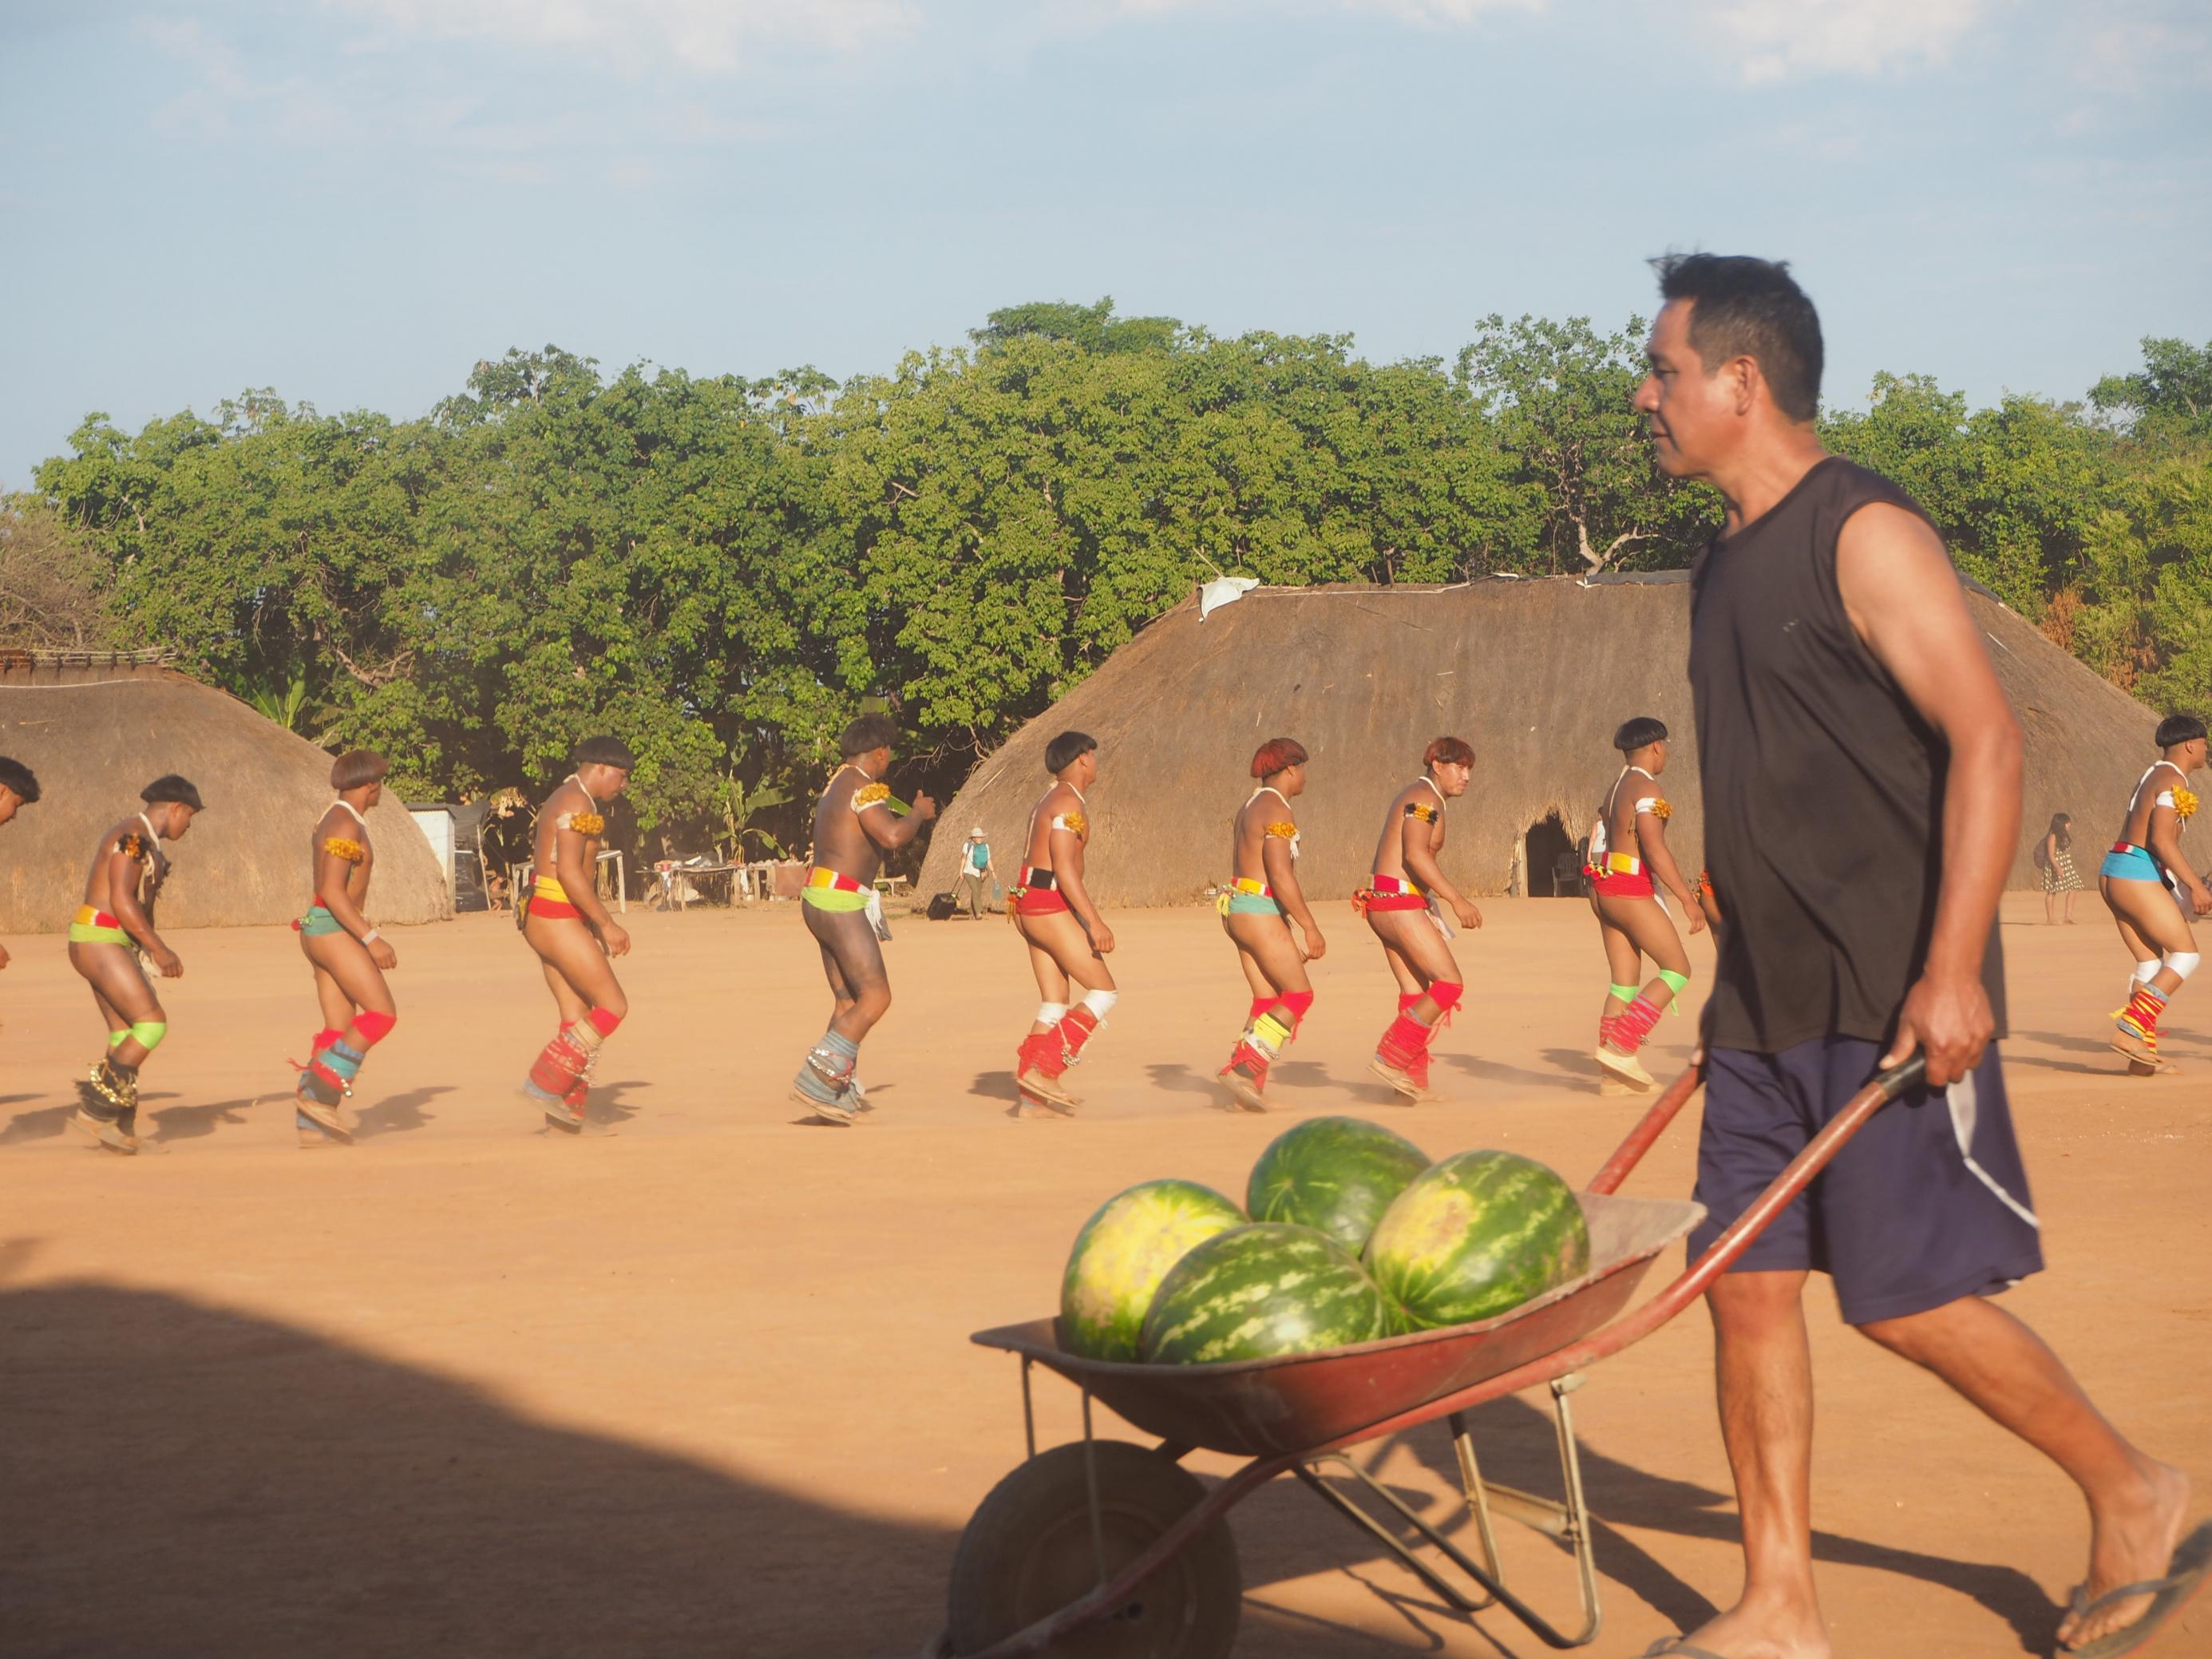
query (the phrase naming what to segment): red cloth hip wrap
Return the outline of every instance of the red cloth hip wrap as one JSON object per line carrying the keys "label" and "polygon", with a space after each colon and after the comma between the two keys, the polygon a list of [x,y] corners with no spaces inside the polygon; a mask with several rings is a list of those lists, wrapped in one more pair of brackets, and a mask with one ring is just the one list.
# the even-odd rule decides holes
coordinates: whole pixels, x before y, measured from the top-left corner
{"label": "red cloth hip wrap", "polygon": [[1631,874],[1602,872],[1594,866],[1585,866],[1583,874],[1590,882],[1594,891],[1600,895],[1612,896],[1656,896],[1656,886],[1653,876],[1648,870]]}
{"label": "red cloth hip wrap", "polygon": [[580,912],[574,905],[533,895],[528,901],[528,913],[534,916],[553,919],[574,919],[579,917]]}
{"label": "red cloth hip wrap", "polygon": [[1016,902],[1017,914],[1027,915],[1038,915],[1066,912],[1070,908],[1062,895],[1057,890],[1047,889],[1029,889],[1020,892]]}
{"label": "red cloth hip wrap", "polygon": [[1399,893],[1385,893],[1377,891],[1363,893],[1355,898],[1355,907],[1364,912],[1398,912],[1426,910],[1429,902],[1425,897],[1418,894]]}

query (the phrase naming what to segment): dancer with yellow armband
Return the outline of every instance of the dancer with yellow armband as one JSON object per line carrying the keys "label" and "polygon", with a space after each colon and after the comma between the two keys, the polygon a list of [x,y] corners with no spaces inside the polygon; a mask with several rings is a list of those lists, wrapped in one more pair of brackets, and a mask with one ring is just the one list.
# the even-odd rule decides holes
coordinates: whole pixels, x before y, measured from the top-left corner
{"label": "dancer with yellow armband", "polygon": [[314,902],[293,925],[312,970],[323,1026],[314,1034],[295,1089],[295,1127],[300,1146],[306,1150],[351,1142],[356,1121],[346,1103],[365,1056],[397,1024],[396,1006],[383,975],[397,966],[396,952],[363,915],[375,855],[365,815],[380,800],[389,763],[382,755],[365,749],[340,756],[330,776],[337,796],[318,818],[309,836]]}
{"label": "dancer with yellow armband", "polygon": [[107,1032],[106,1050],[79,1086],[82,1103],[70,1121],[109,1151],[129,1156],[140,1149],[136,1124],[140,1068],[168,1033],[166,1013],[140,962],[141,951],[161,978],[180,978],[184,964],[155,930],[155,902],[171,869],[160,843],[182,838],[204,802],[192,783],[172,774],[156,780],[140,793],[146,809],[110,827],[94,856],[85,885],[84,900],[68,931],[68,955],[71,966],[89,985]]}
{"label": "dancer with yellow armband", "polygon": [[1444,875],[1437,860],[1444,842],[1447,802],[1465,793],[1471,779],[1475,754],[1464,740],[1447,735],[1427,745],[1422,775],[1396,794],[1388,810],[1372,860],[1370,883],[1354,895],[1353,906],[1376,936],[1398,988],[1397,1015],[1379,1042],[1369,1068],[1408,1103],[1429,1096],[1431,1045],[1461,1000],[1465,987],[1442,912],[1448,905],[1461,927],[1480,927],[1480,912]]}
{"label": "dancer with yellow armband", "polygon": [[[1232,880],[1217,904],[1251,991],[1248,1021],[1219,1076],[1239,1107],[1255,1113],[1267,1110],[1265,1093],[1269,1071],[1315,1000],[1305,963],[1322,957],[1327,945],[1305,901],[1295,874],[1300,840],[1291,799],[1304,792],[1308,753],[1293,738],[1274,738],[1260,746],[1249,768],[1260,785],[1235,817],[1232,830]],[[1295,923],[1302,939],[1293,939],[1291,924]]]}
{"label": "dancer with yellow armband", "polygon": [[823,1121],[848,1125],[866,1106],[854,1078],[860,1043],[888,1011],[891,999],[870,901],[884,854],[908,845],[937,811],[928,795],[918,793],[910,809],[896,801],[885,780],[897,736],[896,724],[888,714],[869,712],[854,720],[840,736],[841,764],[819,798],[813,822],[814,864],[801,894],[803,921],[819,948],[822,966],[833,998],[832,1018],[793,1079],[791,1097]]}
{"label": "dancer with yellow armband", "polygon": [[1095,785],[1099,767],[1097,741],[1083,732],[1059,733],[1048,745],[1044,762],[1054,781],[1032,810],[1024,842],[1024,860],[1009,901],[1009,915],[1027,949],[1042,1000],[1030,1028],[1017,1049],[1017,1116],[1072,1113],[1079,1103],[1062,1080],[1118,1000],[1118,989],[1104,959],[1116,942],[1087,891],[1085,873],[1091,830],[1085,793]]}
{"label": "dancer with yellow armband", "polygon": [[2200,963],[2190,918],[2212,914],[2212,892],[2192,868],[2181,850],[2182,827],[2199,805],[2188,781],[2207,762],[2207,727],[2195,714],[2167,716],[2154,734],[2162,756],[2142,776],[2130,798],[2122,832],[2100,867],[2100,887],[2135,963],[2127,1005],[2115,1013],[2112,1047],[2129,1060],[2131,1074],[2153,1075],[2161,1068],[2158,1048],[2159,1022],[2167,1003]]}
{"label": "dancer with yellow armband", "polygon": [[[1637,1055],[1659,1018],[1686,987],[1690,975],[1687,954],[1656,890],[1660,881],[1676,896],[1693,934],[1705,927],[1705,912],[1685,882],[1665,842],[1664,825],[1673,811],[1656,786],[1667,764],[1668,734],[1664,723],[1651,716],[1625,721],[1613,740],[1625,762],[1593,824],[1584,874],[1590,884],[1592,908],[1599,921],[1612,981],[1600,1021],[1596,1060],[1613,1079],[1641,1091],[1655,1082]],[[1653,961],[1656,972],[1648,983],[1638,984],[1642,958]]]}
{"label": "dancer with yellow armband", "polygon": [[587,1103],[591,1077],[602,1046],[628,1014],[628,1000],[611,963],[630,951],[630,938],[607,911],[596,892],[596,863],[605,830],[605,808],[621,794],[636,763],[630,749],[617,737],[599,736],[586,739],[574,750],[575,769],[543,804],[534,834],[532,890],[516,912],[526,940],[539,957],[559,1021],[558,1030],[531,1065],[523,1092],[540,1110],[547,1126],[562,1133],[580,1135],[588,1126]]}

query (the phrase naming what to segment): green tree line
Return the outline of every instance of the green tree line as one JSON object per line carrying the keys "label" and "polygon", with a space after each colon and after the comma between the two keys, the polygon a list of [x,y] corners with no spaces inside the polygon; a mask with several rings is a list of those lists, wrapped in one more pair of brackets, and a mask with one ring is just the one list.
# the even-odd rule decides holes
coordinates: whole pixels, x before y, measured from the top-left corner
{"label": "green tree line", "polygon": [[[1030,304],[994,313],[967,349],[925,352],[840,385],[810,369],[751,380],[634,366],[613,374],[554,346],[477,363],[463,389],[419,419],[319,412],[262,391],[126,432],[94,413],[6,514],[0,551],[64,537],[88,570],[112,643],[159,644],[323,744],[385,750],[404,794],[450,799],[557,778],[578,736],[609,729],[637,749],[636,818],[689,848],[757,825],[792,837],[844,720],[874,697],[897,711],[918,781],[942,789],[1202,580],[1231,573],[1275,584],[1413,581],[1685,566],[1719,517],[1712,492],[1659,476],[1628,400],[1639,377],[1644,322],[1605,334],[1585,319],[1487,319],[1457,358],[1370,363],[1345,336],[1216,335],[1170,318],[1122,318],[1109,301]],[[1826,420],[1831,446],[1896,477],[1930,508],[1964,568],[2104,675],[2154,702],[2203,707],[2212,684],[2212,349],[2151,339],[2140,370],[2101,381],[2080,404],[2014,396],[1981,410],[1923,376],[1880,377],[1868,409]]]}

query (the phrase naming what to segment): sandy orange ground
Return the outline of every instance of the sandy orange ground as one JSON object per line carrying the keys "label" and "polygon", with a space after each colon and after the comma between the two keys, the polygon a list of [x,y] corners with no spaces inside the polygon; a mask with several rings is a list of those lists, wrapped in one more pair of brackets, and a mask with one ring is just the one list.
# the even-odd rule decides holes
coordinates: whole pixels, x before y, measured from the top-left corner
{"label": "sandy orange ground", "polygon": [[[633,1018],[609,1048],[600,1103],[615,1136],[553,1142],[510,1092],[549,1024],[537,970],[502,919],[399,931],[401,1025],[366,1070],[356,1149],[299,1152],[283,1093],[314,1016],[294,939],[277,928],[182,934],[170,1041],[145,1075],[156,1152],[131,1163],[94,1152],[62,1124],[98,1029],[57,939],[16,939],[0,988],[0,1650],[10,1655],[915,1655],[940,1622],[946,1568],[964,1517],[1022,1451],[1015,1362],[966,1343],[970,1329],[1050,1311],[1067,1242],[1097,1200],[1139,1178],[1178,1173],[1238,1193],[1253,1154],[1297,1114],[1352,1111],[1386,1120],[1434,1152],[1507,1146],[1586,1178],[1638,1109],[1598,1095],[1584,1050],[1604,981],[1587,912],[1566,903],[1498,902],[1465,951],[1474,1003],[1442,1044],[1445,1103],[1397,1109],[1361,1066],[1390,1005],[1377,953],[1339,905],[1316,1012],[1267,1120],[1218,1112],[1208,1079],[1242,1015],[1244,996],[1212,915],[1197,910],[1116,916],[1126,1000],[1079,1075],[1091,1103],[1081,1122],[1010,1122],[1008,1063],[1033,994],[1004,926],[902,921],[890,954],[900,1000],[863,1063],[881,1110],[855,1130],[795,1127],[782,1090],[826,1006],[811,948],[793,914],[634,915]],[[2125,967],[2092,895],[2081,927],[2045,930],[2034,899],[2008,902],[2015,1032],[2009,1073],[2053,1266],[2009,1299],[2068,1355],[2112,1416],[2192,1474],[2212,1514],[2212,1302],[2205,1285],[2212,993],[2185,995],[2171,1048],[2189,1075],[2130,1083],[2101,1036]],[[2086,1544],[2065,1480],[1918,1373],[1843,1330],[1824,1288],[1813,1299],[1820,1394],[1819,1570],[1840,1655],[2042,1653]],[[1711,1410],[1706,1319],[1696,1310],[1595,1373],[1578,1399],[1608,1622],[1595,1654],[1626,1655],[1732,1597],[1738,1572],[1725,1467]],[[1464,1623],[1287,1481],[1240,1508],[1247,1655],[1540,1652],[1507,1619]],[[1489,1471],[1523,1485],[1549,1480],[1545,1419],[1516,1400],[1479,1414]],[[1446,1444],[1437,1430],[1368,1451],[1384,1477],[1444,1519]],[[1630,1191],[1688,1193],[1694,1113],[1638,1172]],[[1553,1607],[1571,1588],[1551,1545],[1509,1527],[1510,1560]],[[2153,1653],[2212,1652],[2211,1602]],[[1075,1432],[1074,1395],[1043,1380],[1046,1439]],[[1686,1054],[1687,1020],[1666,1024],[1656,1070]]]}

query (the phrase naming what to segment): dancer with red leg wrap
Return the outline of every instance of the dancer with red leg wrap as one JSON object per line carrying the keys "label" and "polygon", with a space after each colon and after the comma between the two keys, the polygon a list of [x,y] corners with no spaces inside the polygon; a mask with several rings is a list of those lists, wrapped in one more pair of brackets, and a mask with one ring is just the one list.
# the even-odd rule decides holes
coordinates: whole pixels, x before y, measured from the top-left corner
{"label": "dancer with red leg wrap", "polygon": [[337,758],[330,775],[337,796],[318,818],[309,836],[313,902],[293,925],[311,968],[323,1026],[313,1036],[295,1089],[295,1129],[302,1149],[351,1143],[356,1121],[347,1103],[366,1054],[396,1024],[396,1005],[383,975],[397,967],[396,953],[364,915],[375,855],[365,815],[380,800],[389,763],[374,750],[354,750]]}
{"label": "dancer with red leg wrap", "polygon": [[[1041,1000],[1035,1020],[1017,1051],[1018,1116],[1071,1113],[1079,1103],[1062,1081],[1118,999],[1115,981],[1103,958],[1115,949],[1115,939],[1087,892],[1084,873],[1091,828],[1085,799],[1099,773],[1096,740],[1085,733],[1071,731],[1060,733],[1048,745],[1045,763],[1055,780],[1032,811],[1025,839],[1024,863],[1010,898],[1009,916],[1027,947]],[[1084,991],[1080,1003],[1069,1006],[1077,986]]]}
{"label": "dancer with red leg wrap", "polygon": [[1444,841],[1446,803],[1463,794],[1471,778],[1474,751],[1455,736],[1432,741],[1424,756],[1424,774],[1394,797],[1376,848],[1370,884],[1354,895],[1353,904],[1381,943],[1399,991],[1396,1018],[1384,1033],[1369,1067],[1409,1103],[1429,1095],[1431,1045],[1461,1000],[1465,984],[1437,907],[1449,905],[1462,927],[1480,927],[1480,911],[1444,877],[1437,860]]}

